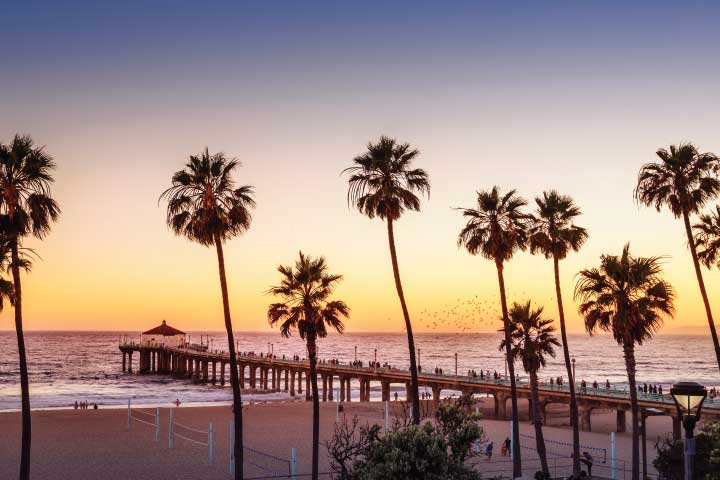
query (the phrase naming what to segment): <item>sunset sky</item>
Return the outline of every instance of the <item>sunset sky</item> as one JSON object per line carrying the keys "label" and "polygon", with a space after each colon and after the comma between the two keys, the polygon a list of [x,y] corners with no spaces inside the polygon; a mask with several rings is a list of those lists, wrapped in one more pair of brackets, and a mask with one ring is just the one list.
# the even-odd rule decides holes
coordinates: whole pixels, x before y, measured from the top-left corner
{"label": "sunset sky", "polygon": [[[571,330],[583,330],[571,297],[577,270],[597,265],[599,254],[617,252],[630,240],[635,255],[666,255],[666,275],[678,292],[677,316],[664,330],[708,332],[681,221],[635,204],[632,195],[639,166],[655,159],[655,149],[686,140],[720,155],[720,57],[719,6],[692,2],[554,2],[550,3],[418,2],[267,2],[212,4],[166,1],[144,5],[129,3],[19,2],[4,7],[0,43],[0,142],[9,142],[15,133],[28,133],[54,157],[58,165],[53,193],[64,210],[47,240],[26,242],[41,256],[23,285],[26,329],[140,330],[165,320],[184,330],[222,330],[223,322],[215,252],[169,233],[158,197],[189,156],[207,147],[241,159],[238,181],[256,186],[258,204],[251,231],[225,245],[233,319],[238,330],[266,330],[267,287],[278,280],[276,265],[294,261],[298,251],[326,257],[332,271],[346,275],[336,295],[351,305],[350,331],[402,331],[402,316],[393,284],[385,226],[348,208],[346,179],[339,174],[370,141],[385,133],[422,150],[416,164],[429,172],[433,190],[421,213],[410,213],[395,225],[402,279],[417,331],[460,331],[494,331],[500,323],[495,265],[455,247],[462,216],[450,207],[473,206],[477,189],[515,188],[528,199],[553,188],[572,196],[584,211],[579,223],[590,231],[589,243],[560,266]],[[510,301],[534,300],[556,318],[551,262],[522,252],[506,268]],[[458,319],[446,312],[478,296],[485,308],[473,318]],[[716,316],[720,316],[720,271],[704,272]],[[11,308],[0,314],[0,329],[14,329]]]}

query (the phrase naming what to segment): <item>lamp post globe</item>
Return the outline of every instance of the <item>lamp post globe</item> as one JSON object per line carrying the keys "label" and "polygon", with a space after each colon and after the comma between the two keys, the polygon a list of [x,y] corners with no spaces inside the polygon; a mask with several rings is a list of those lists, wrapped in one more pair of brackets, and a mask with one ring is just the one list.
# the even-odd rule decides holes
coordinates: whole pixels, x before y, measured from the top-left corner
{"label": "lamp post globe", "polygon": [[694,428],[701,415],[701,409],[704,401],[707,395],[707,391],[705,387],[695,382],[677,382],[671,388],[670,393],[673,398],[678,412],[678,416],[681,420],[685,431],[684,465],[685,479],[693,479],[693,472],[695,449]]}

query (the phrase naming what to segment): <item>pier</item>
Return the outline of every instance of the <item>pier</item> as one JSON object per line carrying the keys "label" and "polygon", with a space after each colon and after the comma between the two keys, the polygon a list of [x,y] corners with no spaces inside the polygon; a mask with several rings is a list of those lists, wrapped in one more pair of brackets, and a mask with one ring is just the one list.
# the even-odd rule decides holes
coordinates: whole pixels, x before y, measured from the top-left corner
{"label": "pier", "polygon": [[[174,347],[148,342],[136,342],[120,341],[119,348],[122,354],[122,372],[133,373],[133,357],[138,358],[138,373],[166,374],[181,378],[188,378],[200,383],[225,384],[229,357],[228,352],[210,351],[205,347],[187,344]],[[401,384],[410,389],[410,372],[391,368],[357,366],[347,363],[319,361],[317,367],[320,401],[351,402],[351,381],[358,382],[360,394],[359,401],[370,401],[371,383],[380,384],[383,401],[390,400],[391,384]],[[305,400],[311,400],[309,361],[279,358],[275,355],[245,355],[237,354],[240,387],[273,391],[283,391],[292,396],[305,395]],[[508,380],[419,372],[419,385],[432,391],[432,400],[435,407],[439,402],[443,390],[457,391],[464,395],[482,394],[492,396],[495,401],[495,419],[508,419],[507,401],[510,397],[511,388]],[[628,391],[602,388],[581,388],[578,384],[576,388],[581,430],[592,431],[591,414],[595,409],[616,410],[618,432],[626,432],[626,417],[630,415],[630,397]],[[680,436],[680,423],[671,395],[657,395],[637,393],[642,417],[664,415],[672,417],[674,435]],[[569,404],[570,396],[568,386],[540,385],[539,398],[544,421],[546,408],[552,404]],[[703,418],[720,419],[720,399],[707,398],[703,407]],[[517,387],[518,398],[531,399],[529,384],[521,381]],[[339,398],[333,398],[337,391]]]}

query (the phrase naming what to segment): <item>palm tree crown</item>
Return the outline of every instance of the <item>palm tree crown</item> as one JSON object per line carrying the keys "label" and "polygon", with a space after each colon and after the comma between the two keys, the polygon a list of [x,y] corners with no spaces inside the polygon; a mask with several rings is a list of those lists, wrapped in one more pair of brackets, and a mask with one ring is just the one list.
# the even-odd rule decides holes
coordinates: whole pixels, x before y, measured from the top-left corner
{"label": "palm tree crown", "polygon": [[490,191],[477,191],[477,209],[461,209],[464,216],[469,218],[466,225],[461,231],[458,238],[458,246],[464,246],[471,255],[481,254],[486,259],[498,261],[506,261],[510,259],[516,250],[526,250],[528,239],[527,229],[528,217],[521,209],[528,204],[523,198],[517,195],[515,190],[511,190],[501,197],[498,187],[494,186]]}
{"label": "palm tree crown", "polygon": [[699,153],[696,147],[689,143],[670,146],[669,150],[663,149],[657,150],[656,154],[661,159],[661,163],[649,163],[644,165],[639,172],[637,186],[635,190],[635,198],[641,203],[648,206],[654,206],[659,212],[663,205],[667,205],[676,218],[681,216],[685,212],[689,214],[698,213],[706,202],[717,195],[720,191],[720,182],[716,176],[720,167],[717,156],[711,153]]}
{"label": "palm tree crown", "polygon": [[376,144],[371,143],[367,144],[367,152],[353,159],[355,165],[344,170],[350,174],[348,196],[348,203],[354,204],[359,211],[370,218],[378,217],[382,219],[398,220],[406,210],[420,211],[420,199],[417,194],[430,194],[430,185],[427,172],[419,168],[411,168],[412,161],[419,155],[419,151],[413,148],[407,143],[399,144],[393,139],[383,135]]}
{"label": "palm tree crown", "polygon": [[598,330],[610,332],[618,343],[622,345],[635,343],[640,344],[651,337],[660,327],[664,315],[672,316],[674,312],[674,292],[671,286],[662,279],[661,257],[632,257],[629,250],[629,244],[626,244],[621,255],[602,255],[600,268],[585,269],[580,272],[575,291],[575,298],[580,300],[579,312],[584,316],[587,331],[591,334]]}
{"label": "palm tree crown", "polygon": [[43,151],[43,147],[35,147],[32,139],[28,136],[16,135],[10,145],[0,145],[0,212],[9,220],[13,235],[24,236],[31,233],[38,238],[44,238],[50,231],[52,223],[56,221],[60,214],[60,208],[51,195],[50,186],[53,181],[52,172],[55,168],[55,164],[51,156]]}
{"label": "palm tree crown", "polygon": [[163,192],[160,198],[168,200],[167,213],[167,224],[177,234],[209,247],[218,240],[223,241],[245,232],[250,226],[252,217],[251,212],[255,205],[252,186],[246,185],[237,187],[231,173],[241,164],[236,159],[227,159],[223,153],[209,154],[207,147],[201,154],[191,156],[184,169],[175,173],[172,178],[172,186]]}
{"label": "palm tree crown", "polygon": [[698,248],[698,258],[705,266],[709,268],[714,264],[720,266],[720,206],[716,206],[715,211],[708,214],[704,214],[699,217],[699,221],[693,227],[695,231],[694,239]]}
{"label": "palm tree crown", "polygon": [[[552,333],[556,330],[552,325],[552,319],[542,319],[543,307],[532,310],[530,302],[523,304],[514,303],[510,310],[509,315],[511,335],[511,346],[513,357],[522,361],[524,369],[528,372],[536,372],[546,364],[546,356],[555,357],[554,346],[561,346]],[[504,338],[500,346],[501,350],[505,349],[506,343]]]}
{"label": "palm tree crown", "polygon": [[588,238],[587,230],[574,224],[575,218],[581,215],[581,211],[569,196],[561,195],[555,190],[547,192],[543,192],[543,197],[537,197],[535,201],[537,206],[536,214],[532,221],[529,238],[530,252],[534,254],[539,251],[548,259],[555,258],[563,260],[571,250],[577,252]]}
{"label": "palm tree crown", "polygon": [[268,310],[268,319],[271,325],[279,324],[282,336],[289,337],[293,331],[297,331],[301,338],[322,338],[326,336],[328,326],[340,333],[344,330],[343,318],[349,317],[349,307],[342,301],[329,299],[337,283],[342,279],[342,275],[328,273],[325,259],[321,257],[315,259],[300,252],[299,257],[294,266],[279,266],[278,271],[281,275],[281,283],[269,289],[267,293],[282,297],[282,302],[271,304]]}

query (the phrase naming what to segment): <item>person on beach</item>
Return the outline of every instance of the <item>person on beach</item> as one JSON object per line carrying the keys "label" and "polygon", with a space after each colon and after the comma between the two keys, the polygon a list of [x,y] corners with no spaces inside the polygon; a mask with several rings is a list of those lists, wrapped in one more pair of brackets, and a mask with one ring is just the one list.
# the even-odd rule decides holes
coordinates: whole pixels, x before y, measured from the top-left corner
{"label": "person on beach", "polygon": [[177,408],[178,407],[179,407],[181,403],[179,399],[180,398],[175,398],[177,399],[173,402]]}
{"label": "person on beach", "polygon": [[555,382],[554,383],[554,378],[551,377],[550,380],[550,386],[553,387]]}
{"label": "person on beach", "polygon": [[663,392],[662,385],[659,385],[658,388],[658,395],[663,395]]}
{"label": "person on beach", "polygon": [[491,440],[487,445],[485,453],[486,457],[486,461],[490,461],[492,457],[493,449],[493,443]]}
{"label": "person on beach", "polygon": [[586,465],[587,469],[587,473],[588,477],[589,477],[593,476],[591,472],[594,460],[592,456],[586,451],[582,453],[580,460],[582,463]]}
{"label": "person on beach", "polygon": [[398,401],[398,393],[396,392],[395,391],[394,396],[395,401]]}
{"label": "person on beach", "polygon": [[610,385],[609,379],[606,379],[606,390],[610,390],[611,388],[611,383]]}
{"label": "person on beach", "polygon": [[503,448],[504,452],[503,456],[508,456],[510,452],[511,446],[511,441],[509,437],[506,437],[506,438],[503,444]]}
{"label": "person on beach", "polygon": [[595,381],[593,383],[593,389],[596,390],[598,389],[598,383],[599,382]]}
{"label": "person on beach", "polygon": [[79,407],[78,403],[76,400],[74,404],[74,408],[76,411]]}

